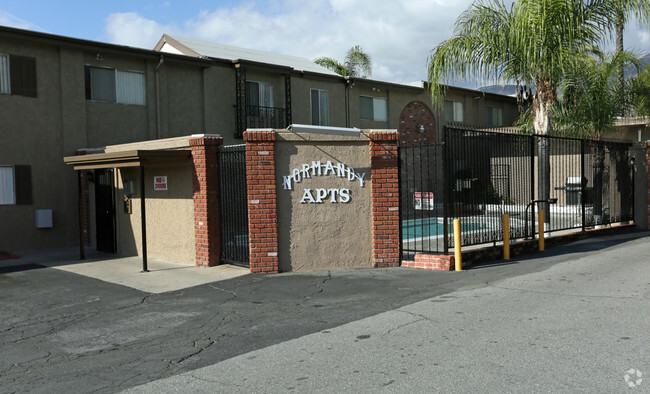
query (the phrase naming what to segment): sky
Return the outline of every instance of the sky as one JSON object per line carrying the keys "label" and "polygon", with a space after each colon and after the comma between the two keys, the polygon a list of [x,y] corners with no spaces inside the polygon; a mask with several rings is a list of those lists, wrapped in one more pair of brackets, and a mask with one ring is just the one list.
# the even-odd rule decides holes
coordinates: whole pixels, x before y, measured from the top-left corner
{"label": "sky", "polygon": [[[471,4],[470,0],[251,0],[238,1],[232,0],[106,1],[0,0],[0,25],[9,26],[77,38],[152,49],[164,33],[248,48],[314,59],[325,55],[342,61],[348,48],[358,44],[372,57],[373,67],[372,79],[403,83],[426,80],[427,59],[432,48],[452,35],[454,20]],[[650,31],[633,20],[625,29],[625,47],[646,55],[650,51]],[[467,81],[456,84],[465,86],[488,85],[496,81]]]}

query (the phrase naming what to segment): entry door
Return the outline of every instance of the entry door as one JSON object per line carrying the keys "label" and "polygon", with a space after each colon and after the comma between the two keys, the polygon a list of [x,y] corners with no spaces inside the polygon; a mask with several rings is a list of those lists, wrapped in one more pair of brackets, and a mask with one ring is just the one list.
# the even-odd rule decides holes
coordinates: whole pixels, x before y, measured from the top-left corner
{"label": "entry door", "polygon": [[116,253],[115,232],[115,211],[114,188],[113,181],[114,177],[114,173],[113,169],[107,169],[105,170],[95,170],[95,185],[96,207],[96,218],[97,250],[109,253]]}

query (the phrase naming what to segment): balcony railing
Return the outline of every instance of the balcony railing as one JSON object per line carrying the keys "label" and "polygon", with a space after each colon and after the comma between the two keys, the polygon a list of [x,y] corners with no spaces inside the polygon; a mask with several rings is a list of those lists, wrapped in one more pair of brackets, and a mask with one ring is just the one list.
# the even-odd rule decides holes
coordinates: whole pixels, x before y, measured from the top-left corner
{"label": "balcony railing", "polygon": [[286,110],[282,108],[255,106],[248,105],[246,113],[247,120],[246,124],[246,128],[284,128],[288,126],[286,123]]}

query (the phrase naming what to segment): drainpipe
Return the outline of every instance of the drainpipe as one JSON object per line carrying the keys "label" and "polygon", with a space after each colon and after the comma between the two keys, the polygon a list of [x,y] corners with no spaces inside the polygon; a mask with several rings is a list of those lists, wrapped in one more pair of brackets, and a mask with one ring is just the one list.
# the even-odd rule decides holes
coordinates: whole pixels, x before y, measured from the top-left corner
{"label": "drainpipe", "polygon": [[160,83],[159,72],[160,68],[164,62],[163,55],[160,55],[160,60],[156,67],[155,71],[156,87],[156,129],[157,139],[161,139],[161,128],[160,105]]}
{"label": "drainpipe", "polygon": [[348,77],[346,77],[345,94],[345,107],[346,127],[349,128],[350,126],[350,118],[349,99],[349,90],[351,87],[350,82],[351,84],[351,79]]}

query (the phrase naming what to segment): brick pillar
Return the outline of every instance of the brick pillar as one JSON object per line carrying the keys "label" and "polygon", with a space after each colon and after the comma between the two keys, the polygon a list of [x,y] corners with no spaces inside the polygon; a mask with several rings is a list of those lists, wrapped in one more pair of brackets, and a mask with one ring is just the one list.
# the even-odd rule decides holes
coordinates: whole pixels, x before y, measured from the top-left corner
{"label": "brick pillar", "polygon": [[371,168],[372,223],[373,237],[373,266],[378,267],[391,267],[399,266],[399,244],[400,240],[399,227],[399,189],[398,150],[397,143],[399,139],[399,132],[381,132],[377,131],[369,133],[370,141]]}
{"label": "brick pillar", "polygon": [[250,267],[251,273],[275,273],[279,272],[278,257],[277,199],[275,172],[275,147],[276,133],[272,131],[246,131],[243,136],[246,143],[246,159],[249,227]]}
{"label": "brick pillar", "polygon": [[219,169],[218,164],[218,150],[224,140],[220,137],[200,137],[190,139],[193,164],[193,190],[196,266],[208,267],[219,264],[221,248],[220,241]]}

